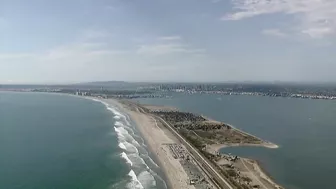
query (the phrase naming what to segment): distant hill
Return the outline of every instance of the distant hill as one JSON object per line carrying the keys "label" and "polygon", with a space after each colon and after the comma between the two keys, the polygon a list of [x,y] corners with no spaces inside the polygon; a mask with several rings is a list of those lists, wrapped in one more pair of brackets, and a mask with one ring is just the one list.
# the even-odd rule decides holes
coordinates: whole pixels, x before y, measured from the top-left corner
{"label": "distant hill", "polygon": [[82,83],[72,84],[75,85],[79,85],[94,86],[98,86],[96,85],[103,86],[121,86],[132,85],[131,83],[123,81],[98,81],[94,82],[90,82]]}
{"label": "distant hill", "polygon": [[150,85],[150,83],[140,82],[134,82],[116,81],[99,81],[95,82],[91,82],[81,83],[70,85],[74,87],[87,88],[100,88],[102,87],[106,89],[134,89],[138,87],[141,87]]}

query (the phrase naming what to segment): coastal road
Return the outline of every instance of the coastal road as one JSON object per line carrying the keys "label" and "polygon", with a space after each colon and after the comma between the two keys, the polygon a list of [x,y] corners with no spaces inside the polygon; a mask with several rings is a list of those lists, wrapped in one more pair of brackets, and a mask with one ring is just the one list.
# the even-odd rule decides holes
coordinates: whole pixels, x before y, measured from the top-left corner
{"label": "coastal road", "polygon": [[[204,157],[191,145],[176,131],[172,128],[173,127],[160,117],[150,114],[160,120],[161,122],[165,124],[168,128],[188,149],[190,153],[194,156],[196,160],[201,162],[201,165],[203,165],[205,169],[209,172],[222,188],[223,189],[234,189],[217,171],[208,161],[205,157]],[[142,113],[147,114],[141,107],[138,107],[138,108]]]}

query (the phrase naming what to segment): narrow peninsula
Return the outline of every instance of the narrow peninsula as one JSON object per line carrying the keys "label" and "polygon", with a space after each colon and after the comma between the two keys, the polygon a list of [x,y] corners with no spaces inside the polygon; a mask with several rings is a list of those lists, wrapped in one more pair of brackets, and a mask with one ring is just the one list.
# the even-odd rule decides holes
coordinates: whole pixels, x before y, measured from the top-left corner
{"label": "narrow peninsula", "polygon": [[276,184],[268,175],[263,172],[261,168],[255,160],[249,159],[228,154],[223,154],[219,153],[219,149],[230,146],[260,146],[270,148],[278,148],[277,145],[242,131],[230,125],[210,119],[204,116],[188,112],[182,112],[175,108],[163,106],[143,105],[137,103],[133,101],[120,99],[101,99],[102,101],[118,107],[125,111],[137,125],[138,129],[144,137],[148,145],[156,157],[168,180],[168,184],[170,188],[175,188],[206,189],[210,188],[227,189],[284,189],[280,185]]}

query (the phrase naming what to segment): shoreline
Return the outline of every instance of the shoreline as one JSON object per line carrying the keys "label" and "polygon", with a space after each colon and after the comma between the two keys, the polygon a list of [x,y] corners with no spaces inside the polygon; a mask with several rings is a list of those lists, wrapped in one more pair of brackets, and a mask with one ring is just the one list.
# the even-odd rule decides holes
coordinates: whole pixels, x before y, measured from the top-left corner
{"label": "shoreline", "polygon": [[116,99],[105,99],[93,97],[78,96],[76,95],[69,94],[69,96],[78,97],[80,98],[98,102],[102,103],[102,104],[118,108],[120,110],[127,115],[128,118],[129,116],[131,123],[132,121],[135,125],[135,128],[138,132],[144,141],[146,145],[147,147],[148,145],[148,156],[153,160],[155,164],[157,164],[160,171],[160,173],[155,173],[157,174],[162,178],[167,189],[173,189],[172,184],[168,178],[168,176],[165,171],[166,170],[162,169],[162,163],[160,160],[160,158],[150,146],[147,139],[146,138],[139,128],[139,123],[136,122],[129,113],[127,108],[123,107],[123,105]]}
{"label": "shoreline", "polygon": [[125,113],[132,123],[130,124],[135,124],[134,127],[134,128],[137,133],[142,139],[144,143],[148,148],[147,153],[148,151],[148,155],[152,160],[154,164],[156,164],[157,167],[159,172],[154,171],[160,178],[163,182],[165,186],[166,189],[172,189],[172,186],[168,179],[168,178],[165,172],[161,167],[162,167],[161,163],[158,158],[159,158],[151,148],[150,148],[145,136],[143,134],[139,129],[138,127],[138,123],[137,123],[131,118],[129,114],[125,112],[123,107],[119,107],[119,102],[113,102],[117,104],[113,104],[112,106],[111,102],[109,102],[103,101],[107,99],[101,99],[93,97],[89,97],[91,98],[86,98],[88,99],[101,102],[105,103],[114,107],[117,107],[119,111],[121,108],[122,113]]}
{"label": "shoreline", "polygon": [[240,133],[244,135],[253,137],[257,139],[263,143],[258,144],[248,143],[236,143],[218,144],[214,144],[210,146],[213,146],[218,152],[221,148],[232,147],[248,146],[257,147],[263,147],[267,148],[274,149],[280,148],[280,146],[276,144],[265,140],[252,134],[242,130],[243,129],[238,129],[238,128],[228,123],[218,121],[208,117],[209,116],[200,115],[207,120],[212,121],[210,122],[222,123],[230,127]]}
{"label": "shoreline", "polygon": [[118,99],[105,99],[89,98],[94,99],[101,101],[118,108],[128,115],[135,124],[137,129],[142,136],[149,149],[151,154],[155,157],[156,162],[160,167],[164,174],[165,180],[167,187],[172,189],[176,188],[195,189],[195,187],[188,184],[189,178],[179,161],[173,158],[168,148],[161,145],[167,143],[173,143],[177,142],[172,139],[159,128],[156,128],[156,120],[147,115],[135,111],[128,107],[124,104]]}
{"label": "shoreline", "polygon": [[254,167],[260,175],[260,176],[277,187],[280,188],[281,188],[281,186],[275,182],[274,178],[264,169],[259,161],[254,159],[244,158],[245,159],[248,161],[250,161],[251,165],[252,163]]}

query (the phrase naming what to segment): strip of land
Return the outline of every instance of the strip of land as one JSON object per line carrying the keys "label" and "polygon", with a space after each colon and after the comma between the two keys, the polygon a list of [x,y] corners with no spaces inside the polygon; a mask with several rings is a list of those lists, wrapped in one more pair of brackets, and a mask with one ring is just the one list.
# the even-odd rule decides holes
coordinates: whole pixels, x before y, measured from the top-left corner
{"label": "strip of land", "polygon": [[179,141],[176,137],[169,132],[154,116],[144,113],[136,105],[129,103],[121,103],[118,101],[111,99],[100,99],[103,101],[113,106],[116,106],[124,112],[127,113],[136,124],[138,129],[143,136],[152,153],[157,157],[158,163],[164,172],[167,178],[169,188],[178,189],[182,188],[185,189],[201,189],[216,188],[207,175],[202,171],[188,151]]}
{"label": "strip of land", "polygon": [[271,148],[277,148],[278,146],[270,142],[265,141],[257,137],[237,129],[230,125],[215,121],[202,116],[186,112],[181,112],[174,108],[168,107],[150,106],[140,105],[131,101],[123,100],[103,99],[103,101],[118,107],[128,114],[137,125],[139,130],[144,137],[148,145],[156,156],[167,177],[169,185],[173,188],[181,188],[200,189],[213,188],[236,189],[278,189],[282,188],[263,172],[256,161],[227,154],[221,154],[217,151],[221,148],[229,146],[261,146]]}

